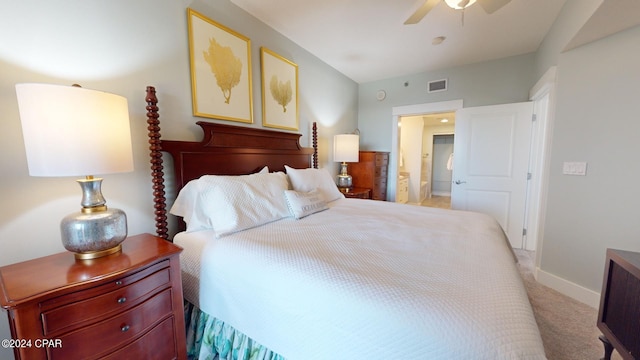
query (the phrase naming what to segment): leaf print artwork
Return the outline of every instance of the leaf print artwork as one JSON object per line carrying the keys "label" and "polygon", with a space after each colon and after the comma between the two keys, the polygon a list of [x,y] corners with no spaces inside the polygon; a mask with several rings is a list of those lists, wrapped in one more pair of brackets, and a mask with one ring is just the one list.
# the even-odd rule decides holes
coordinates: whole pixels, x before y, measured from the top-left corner
{"label": "leaf print artwork", "polygon": [[204,58],[209,65],[211,71],[215,76],[217,85],[221,90],[225,99],[226,104],[230,104],[232,89],[239,84],[242,72],[242,61],[232,53],[231,47],[220,45],[214,38],[210,38],[208,51],[203,51]]}
{"label": "leaf print artwork", "polygon": [[287,109],[286,107],[292,99],[293,90],[292,89],[290,80],[283,82],[279,81],[276,75],[273,75],[270,81],[270,91],[273,98],[278,104],[282,106],[284,112],[286,113]]}
{"label": "leaf print artwork", "polygon": [[298,94],[298,68],[296,64],[272,51],[262,46],[260,52],[262,71],[262,77],[263,125],[266,127],[297,131],[299,127]]}
{"label": "leaf print artwork", "polygon": [[248,123],[253,123],[253,116],[251,50],[251,43],[249,38],[226,27],[189,8],[188,16],[189,53],[192,97],[192,110],[194,116]]}

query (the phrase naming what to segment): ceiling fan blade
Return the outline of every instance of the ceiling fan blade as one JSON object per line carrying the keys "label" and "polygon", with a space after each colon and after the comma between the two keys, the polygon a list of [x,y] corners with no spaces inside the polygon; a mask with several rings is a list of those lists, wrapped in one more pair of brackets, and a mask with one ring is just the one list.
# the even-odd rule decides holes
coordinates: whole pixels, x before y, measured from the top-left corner
{"label": "ceiling fan blade", "polygon": [[410,24],[415,24],[421,21],[424,16],[434,7],[442,0],[423,0],[423,4],[418,7],[415,11],[404,23],[405,25]]}
{"label": "ceiling fan blade", "polygon": [[483,8],[486,13],[491,14],[496,11],[498,10],[511,1],[512,0],[477,0],[477,3]]}

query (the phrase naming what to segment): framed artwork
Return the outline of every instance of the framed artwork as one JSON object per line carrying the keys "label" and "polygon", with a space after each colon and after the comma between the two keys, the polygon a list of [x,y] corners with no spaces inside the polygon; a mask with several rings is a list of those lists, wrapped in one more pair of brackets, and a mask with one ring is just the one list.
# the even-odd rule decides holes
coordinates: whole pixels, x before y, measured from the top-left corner
{"label": "framed artwork", "polygon": [[298,68],[296,64],[288,60],[266,48],[261,47],[262,95],[263,117],[263,126],[281,129],[297,131],[299,129],[298,108]]}
{"label": "framed artwork", "polygon": [[252,79],[251,72],[251,48],[250,39],[214,21],[191,9],[188,9],[188,27],[191,75],[193,115],[202,117],[235,121],[249,123],[253,123]]}

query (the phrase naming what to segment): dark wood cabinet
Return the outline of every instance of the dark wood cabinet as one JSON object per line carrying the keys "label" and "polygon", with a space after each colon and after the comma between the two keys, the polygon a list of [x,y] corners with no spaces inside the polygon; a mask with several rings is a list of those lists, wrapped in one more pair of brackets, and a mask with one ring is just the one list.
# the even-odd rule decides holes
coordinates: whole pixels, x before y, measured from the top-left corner
{"label": "dark wood cabinet", "polygon": [[128,237],[122,244],[122,252],[91,260],[76,260],[71,252],[66,252],[6,266],[0,268],[0,303],[8,312],[16,359],[113,359],[117,358],[186,359],[186,345],[179,255],[182,249],[163,239],[149,234]]}
{"label": "dark wood cabinet", "polygon": [[348,171],[352,178],[354,188],[364,188],[371,189],[371,199],[376,200],[386,200],[387,196],[387,183],[388,175],[389,153],[376,151],[359,151],[359,161],[356,163],[349,163],[348,167]]}
{"label": "dark wood cabinet", "polygon": [[605,359],[609,360],[614,347],[623,359],[640,359],[640,253],[613,249],[607,249],[604,278],[597,323],[598,327],[604,336],[599,337],[604,342],[605,352]]}

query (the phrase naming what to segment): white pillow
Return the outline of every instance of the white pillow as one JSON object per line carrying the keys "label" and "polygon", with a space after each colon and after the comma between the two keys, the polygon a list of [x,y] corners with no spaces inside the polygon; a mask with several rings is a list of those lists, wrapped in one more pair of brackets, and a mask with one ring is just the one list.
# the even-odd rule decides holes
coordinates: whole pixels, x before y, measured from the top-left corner
{"label": "white pillow", "polygon": [[284,193],[290,211],[294,218],[299,219],[315,213],[328,209],[326,202],[324,200],[324,196],[317,190],[313,190],[309,192],[303,192],[292,190],[286,190]]}
{"label": "white pillow", "polygon": [[217,237],[258,226],[290,216],[287,204],[282,194],[288,187],[287,176],[282,172],[276,173],[262,173],[243,176],[227,176],[207,177],[202,184],[202,198],[207,213]]}
{"label": "white pillow", "polygon": [[[188,224],[191,222],[196,223],[200,223],[203,221],[197,219],[200,214],[196,211],[197,206],[197,198],[199,190],[197,183],[199,179],[195,179],[190,181],[181,189],[173,203],[170,212],[171,214],[182,217],[184,221]],[[258,173],[262,174],[269,173],[269,169],[268,166],[264,166]]]}
{"label": "white pillow", "polygon": [[324,197],[326,202],[330,202],[345,197],[339,190],[330,173],[325,169],[316,169],[312,168],[300,169],[295,169],[285,165],[286,172],[294,190],[303,192],[307,192],[318,189]]}
{"label": "white pillow", "polygon": [[182,217],[186,224],[186,230],[190,232],[205,229],[210,229],[213,227],[208,220],[206,214],[203,213],[201,207],[199,207],[200,202],[198,201],[199,187],[198,183],[199,179],[195,179],[188,182],[179,192],[170,210],[171,214]]}
{"label": "white pillow", "polygon": [[287,177],[283,172],[271,173],[260,172],[255,174],[234,176],[226,176],[206,175],[187,184],[181,191],[171,209],[171,213],[183,217],[187,225],[188,232],[206,229],[214,229],[218,237],[234,232],[257,226],[289,216],[289,212],[286,202],[282,195],[283,191],[288,189]]}

